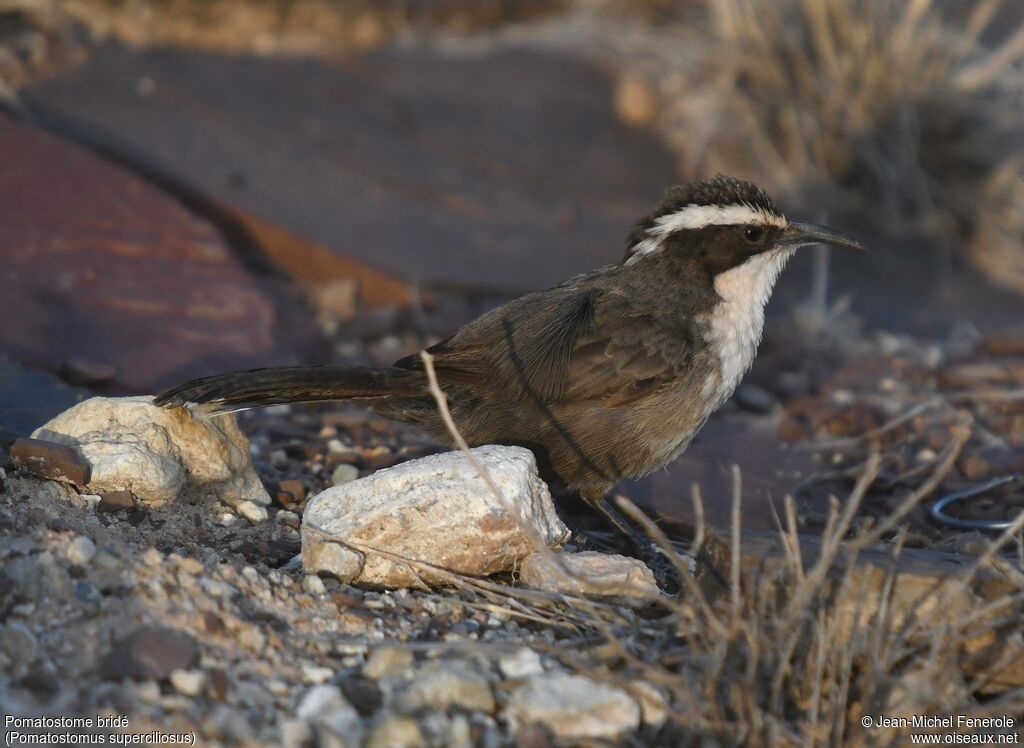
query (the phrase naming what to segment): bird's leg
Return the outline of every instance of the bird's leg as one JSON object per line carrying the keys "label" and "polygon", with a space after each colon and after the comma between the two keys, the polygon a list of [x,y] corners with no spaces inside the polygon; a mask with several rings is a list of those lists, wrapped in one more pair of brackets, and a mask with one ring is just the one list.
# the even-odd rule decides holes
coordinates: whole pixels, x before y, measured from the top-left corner
{"label": "bird's leg", "polygon": [[602,497],[591,503],[613,527],[617,531],[626,537],[634,547],[640,557],[651,569],[659,586],[665,591],[670,593],[678,588],[679,584],[675,568],[669,559],[657,544],[637,530],[625,517],[609,504],[606,498]]}

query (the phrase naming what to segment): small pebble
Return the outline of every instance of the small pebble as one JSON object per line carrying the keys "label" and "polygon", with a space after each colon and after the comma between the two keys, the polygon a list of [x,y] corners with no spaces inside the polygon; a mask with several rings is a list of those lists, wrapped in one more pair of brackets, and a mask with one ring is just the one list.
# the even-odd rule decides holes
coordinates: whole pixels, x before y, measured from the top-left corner
{"label": "small pebble", "polygon": [[66,552],[67,559],[72,565],[79,566],[87,566],[96,553],[96,547],[92,540],[85,536],[79,534],[68,546]]}
{"label": "small pebble", "polygon": [[392,646],[376,647],[370,655],[362,670],[363,675],[373,680],[380,680],[405,674],[411,670],[414,660],[412,651],[405,648]]}
{"label": "small pebble", "polygon": [[306,593],[315,596],[320,596],[326,594],[326,585],[320,577],[315,575],[306,575],[303,580],[303,588]]}
{"label": "small pebble", "polygon": [[283,680],[276,678],[266,680],[264,684],[267,691],[276,697],[281,698],[288,696],[291,692],[292,688],[288,683]]}
{"label": "small pebble", "polygon": [[537,652],[528,648],[520,648],[515,652],[502,656],[498,662],[499,668],[505,677],[511,679],[517,679],[539,674],[544,672],[540,656]]}
{"label": "small pebble", "polygon": [[87,506],[91,509],[95,509],[99,505],[101,501],[101,497],[96,494],[90,494],[84,493],[79,495],[81,499],[86,502]]}
{"label": "small pebble", "polygon": [[267,509],[251,501],[247,500],[238,504],[236,508],[239,514],[254,523],[262,522],[268,519],[269,515]]}
{"label": "small pebble", "polygon": [[199,580],[200,586],[212,597],[218,598],[227,597],[233,592],[233,588],[228,584],[219,580],[204,577]]}
{"label": "small pebble", "polygon": [[424,745],[424,737],[416,720],[410,717],[398,715],[390,715],[377,721],[364,744],[364,748],[418,748]]}
{"label": "small pebble", "polygon": [[302,678],[303,682],[311,684],[321,684],[326,682],[330,679],[334,672],[331,668],[307,665],[302,667]]}
{"label": "small pebble", "polygon": [[359,476],[359,471],[355,466],[343,463],[336,466],[332,474],[331,480],[333,485],[339,485],[356,480]]}
{"label": "small pebble", "polygon": [[259,652],[263,650],[265,643],[265,636],[256,628],[251,626],[246,628],[239,634],[238,639],[239,643],[245,648],[255,652]]}
{"label": "small pebble", "polygon": [[228,512],[222,513],[218,519],[219,524],[223,526],[228,527],[232,525],[236,522],[238,518],[235,514]]}
{"label": "small pebble", "polygon": [[38,640],[27,624],[20,621],[12,620],[5,625],[0,627],[0,653],[7,655],[15,664],[28,665],[36,658],[38,650]]}
{"label": "small pebble", "polygon": [[204,569],[202,562],[195,558],[191,557],[183,557],[178,562],[178,568],[187,573],[193,575],[199,575]]}
{"label": "small pebble", "polygon": [[205,676],[203,672],[199,670],[185,670],[179,669],[172,672],[169,679],[171,684],[177,691],[183,695],[191,697],[197,696],[202,690],[205,684]]}
{"label": "small pebble", "polygon": [[345,445],[338,439],[334,438],[329,440],[327,444],[327,449],[330,454],[347,454],[356,451]]}
{"label": "small pebble", "polygon": [[276,521],[287,524],[300,521],[300,516],[295,512],[287,510],[279,510],[275,516]]}

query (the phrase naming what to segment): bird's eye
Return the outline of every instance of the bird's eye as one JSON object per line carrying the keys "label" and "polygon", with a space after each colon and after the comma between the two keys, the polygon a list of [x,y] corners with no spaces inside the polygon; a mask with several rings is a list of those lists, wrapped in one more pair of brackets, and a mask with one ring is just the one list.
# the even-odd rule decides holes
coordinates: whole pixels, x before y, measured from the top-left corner
{"label": "bird's eye", "polygon": [[758,226],[749,226],[744,229],[744,235],[747,241],[753,243],[759,242],[762,238],[764,234],[763,228]]}

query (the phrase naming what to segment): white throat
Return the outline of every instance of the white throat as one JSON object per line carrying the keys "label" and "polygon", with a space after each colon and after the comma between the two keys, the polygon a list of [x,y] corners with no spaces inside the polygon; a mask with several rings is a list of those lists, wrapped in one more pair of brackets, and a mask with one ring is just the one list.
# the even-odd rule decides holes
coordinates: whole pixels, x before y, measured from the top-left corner
{"label": "white throat", "polygon": [[733,392],[751,365],[763,333],[764,310],[779,274],[795,250],[789,249],[754,256],[742,264],[717,276],[714,283],[715,290],[721,299],[710,316],[707,339],[720,358],[720,377],[715,388],[707,393],[711,410],[721,405]]}

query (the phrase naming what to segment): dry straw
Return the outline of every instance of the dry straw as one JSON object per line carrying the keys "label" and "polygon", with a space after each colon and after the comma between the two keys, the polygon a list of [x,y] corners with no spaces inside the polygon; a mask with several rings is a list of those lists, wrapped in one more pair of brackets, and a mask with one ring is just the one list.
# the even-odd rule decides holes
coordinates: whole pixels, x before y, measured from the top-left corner
{"label": "dry straw", "polygon": [[706,22],[689,24],[679,92],[675,91],[666,116],[692,171],[753,174],[770,190],[806,207],[821,207],[823,187],[839,186],[838,200],[859,202],[862,213],[877,216],[879,226],[890,227],[912,222],[947,231],[973,222],[985,182],[992,171],[1018,151],[1022,133],[1024,25],[1000,39],[994,20],[1016,11],[999,0],[961,3],[927,0],[708,0]]}

